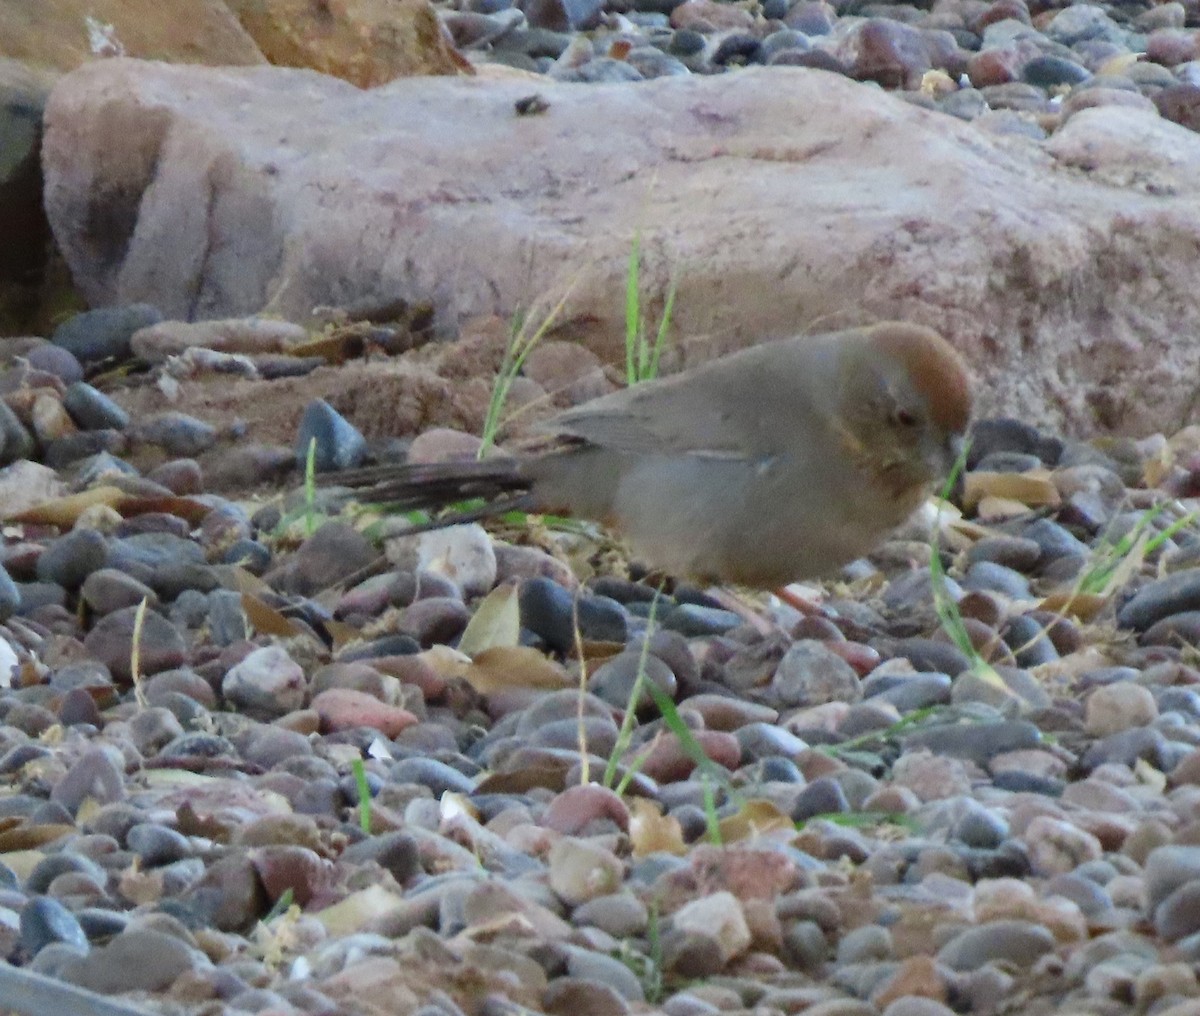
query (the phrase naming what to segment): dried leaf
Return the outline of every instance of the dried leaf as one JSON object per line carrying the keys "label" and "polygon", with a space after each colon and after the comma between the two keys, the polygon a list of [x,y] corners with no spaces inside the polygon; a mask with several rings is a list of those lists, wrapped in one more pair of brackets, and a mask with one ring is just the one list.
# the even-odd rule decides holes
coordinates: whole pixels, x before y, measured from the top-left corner
{"label": "dried leaf", "polygon": [[451,679],[465,676],[471,665],[471,658],[451,647],[440,645],[436,645],[418,655],[430,665],[438,676],[444,679]]}
{"label": "dried leaf", "polygon": [[0,832],[0,853],[34,849],[76,832],[75,826],[66,824],[45,824],[41,825],[22,826]]}
{"label": "dried leaf", "polygon": [[480,652],[462,675],[475,690],[483,694],[515,688],[528,688],[558,690],[567,687],[571,683],[564,669],[532,647],[510,646],[497,646]]}
{"label": "dried leaf", "polygon": [[1094,620],[1102,611],[1109,601],[1108,597],[1092,593],[1066,591],[1052,593],[1044,598],[1039,605],[1040,609],[1054,613],[1073,617],[1085,623]]}
{"label": "dried leaf", "polygon": [[963,502],[965,509],[969,511],[974,508],[986,497],[1018,502],[1027,507],[1058,507],[1061,502],[1061,497],[1047,470],[1039,469],[1021,473],[978,471],[967,473],[964,479]]}
{"label": "dried leaf", "polygon": [[324,627],[332,638],[334,652],[339,651],[349,644],[362,638],[360,631],[351,625],[335,620],[324,620]]}
{"label": "dried leaf", "polygon": [[260,597],[272,591],[271,587],[260,578],[239,565],[218,566],[218,574],[224,587],[241,593],[246,593]]}
{"label": "dried leaf", "polygon": [[773,803],[764,799],[747,800],[735,814],[720,820],[719,825],[721,840],[726,843],[753,838],[768,832],[781,829],[794,830],[795,826],[792,820]]}
{"label": "dried leaf", "polygon": [[985,522],[1002,521],[1027,514],[1029,510],[1028,506],[1017,500],[988,496],[981,499],[976,509],[976,516]]}
{"label": "dried leaf", "polygon": [[1096,72],[1100,75],[1108,75],[1121,76],[1126,75],[1130,68],[1137,63],[1144,54],[1136,52],[1129,52],[1115,56],[1104,62]]}
{"label": "dried leaf", "polygon": [[656,852],[663,852],[682,856],[687,850],[680,823],[676,818],[662,813],[658,804],[647,799],[637,797],[629,799],[630,821],[629,833],[634,857],[644,857]]}
{"label": "dried leaf", "polygon": [[46,501],[6,518],[10,521],[54,526],[61,529],[71,528],[83,512],[95,505],[103,505],[118,508],[131,497],[119,488],[108,486],[100,486],[78,493]]}
{"label": "dried leaf", "polygon": [[0,862],[17,875],[19,881],[23,883],[29,876],[37,865],[45,858],[46,854],[39,850],[19,850],[0,854]]}
{"label": "dried leaf", "polygon": [[144,497],[129,496],[117,506],[122,516],[127,518],[150,513],[163,513],[184,519],[191,525],[197,525],[212,510],[210,506],[196,499],[176,496]]}
{"label": "dried leaf", "polygon": [[515,647],[519,645],[520,617],[518,590],[515,585],[505,584],[496,587],[481,601],[462,634],[458,647],[459,651],[469,656],[474,657],[487,650],[498,647]]}
{"label": "dried leaf", "polygon": [[277,637],[287,638],[302,632],[295,628],[287,617],[257,597],[244,592],[241,598],[242,606],[250,623],[256,632]]}

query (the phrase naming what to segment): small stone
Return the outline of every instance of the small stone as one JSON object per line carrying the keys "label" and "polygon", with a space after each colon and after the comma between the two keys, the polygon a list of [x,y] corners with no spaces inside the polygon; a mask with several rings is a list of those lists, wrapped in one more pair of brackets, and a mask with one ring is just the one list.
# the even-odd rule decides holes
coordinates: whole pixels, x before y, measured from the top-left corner
{"label": "small stone", "polygon": [[332,520],[325,523],[291,555],[263,578],[280,591],[306,596],[310,596],[336,585],[377,560],[378,554],[367,538],[347,523],[337,520]]}
{"label": "small stone", "polygon": [[629,1003],[611,986],[594,980],[571,977],[558,977],[549,983],[542,997],[541,1005],[550,1016],[625,1016],[631,1011]]}
{"label": "small stone", "polygon": [[698,32],[709,32],[715,30],[751,30],[754,25],[753,15],[747,10],[713,0],[685,0],[670,12],[670,23],[674,29],[692,29]]}
{"label": "small stone", "polygon": [[118,361],[128,359],[131,353],[130,339],[135,331],[163,320],[160,312],[154,307],[144,304],[134,304],[125,306],[108,307],[80,313],[67,320],[55,330],[51,342],[67,350],[83,363],[94,363],[107,360]]}
{"label": "small stone", "polygon": [[605,661],[592,674],[588,682],[588,690],[604,701],[623,710],[630,705],[633,691],[639,680],[643,683],[636,702],[631,703],[635,710],[650,706],[654,701],[644,682],[651,682],[664,694],[673,700],[677,689],[676,677],[665,663],[653,654],[627,651]]}
{"label": "small stone", "polygon": [[1026,538],[1010,536],[996,536],[977,541],[967,552],[967,560],[970,564],[986,561],[1001,565],[1022,572],[1027,572],[1037,565],[1042,551],[1037,542]]}
{"label": "small stone", "polygon": [[134,991],[157,992],[165,991],[185,972],[204,963],[204,955],[176,935],[150,928],[127,928],[106,944],[95,949],[87,957],[65,964],[60,973],[63,980],[94,992],[109,994]]}
{"label": "small stone", "polygon": [[629,809],[621,798],[610,789],[594,784],[582,784],[566,788],[553,799],[542,816],[542,825],[566,836],[580,835],[593,821],[607,819],[623,831],[628,832],[630,823]]}
{"label": "small stone", "polygon": [[603,5],[597,0],[526,0],[522,7],[530,25],[536,28],[542,28],[557,32],[567,32],[591,29],[597,26]]}
{"label": "small stone", "polygon": [[1032,867],[1036,875],[1047,876],[1069,873],[1085,863],[1097,860],[1104,854],[1098,838],[1068,822],[1042,814],[1031,821],[1024,834]]}
{"label": "small stone", "polygon": [[549,885],[567,905],[574,907],[593,899],[617,892],[621,887],[624,872],[622,863],[610,852],[585,840],[571,837],[564,837],[553,843],[548,856]]}
{"label": "small stone", "polygon": [[1200,610],[1200,569],[1187,569],[1146,584],[1118,611],[1117,620],[1121,626],[1143,631],[1158,621],[1170,616],[1193,610]]}
{"label": "small stone", "polygon": [[956,971],[970,971],[990,962],[1010,963],[1019,969],[1027,969],[1043,956],[1055,948],[1055,939],[1049,930],[1033,922],[1017,920],[1001,920],[975,927],[969,927],[955,936],[940,949],[937,955],[938,962]]}
{"label": "small stone", "polygon": [[318,398],[307,405],[299,425],[295,449],[297,468],[303,472],[306,468],[310,445],[315,442],[314,469],[319,473],[352,468],[362,464],[366,454],[366,441],[362,434],[324,400]]}
{"label": "small stone", "polygon": [[1195,81],[1186,83],[1164,87],[1152,96],[1153,101],[1162,117],[1188,129],[1200,132],[1200,82]]}
{"label": "small stone", "polygon": [[253,651],[226,673],[221,685],[222,694],[229,703],[250,715],[265,719],[272,719],[304,707],[308,687],[303,669],[281,646],[266,646]]}
{"label": "small stone", "polygon": [[54,375],[68,385],[81,381],[83,376],[83,369],[78,359],[66,349],[48,342],[43,342],[30,349],[25,355],[31,367]]}
{"label": "small stone", "polygon": [[841,784],[831,777],[821,777],[808,784],[797,798],[788,816],[795,822],[803,822],[817,816],[846,813],[850,811],[850,805]]}
{"label": "small stone", "polygon": [[190,856],[192,852],[188,839],[177,831],[166,826],[147,822],[133,825],[126,834],[126,847],[140,857],[143,865],[151,867],[169,864]]}
{"label": "small stone", "polygon": [[18,587],[4,567],[0,564],[0,622],[4,622],[14,614],[21,605],[21,595]]}
{"label": "small stone", "polygon": [[627,612],[614,600],[599,596],[582,596],[577,599],[571,591],[546,578],[534,578],[522,584],[519,596],[521,624],[541,637],[551,649],[564,653],[572,651],[575,644],[575,624],[577,616],[580,631],[586,639],[624,643],[627,638],[629,621]]}
{"label": "small stone", "polygon": [[1154,909],[1153,914],[1155,931],[1166,941],[1174,942],[1200,931],[1200,879],[1185,883],[1176,889]]}
{"label": "small stone", "polygon": [[81,597],[97,615],[106,615],[125,608],[136,607],[145,599],[149,608],[158,607],[159,597],[152,589],[126,573],[112,568],[100,568],[87,576],[81,588]]}
{"label": "small stone", "polygon": [[414,757],[398,761],[391,766],[389,775],[394,782],[400,784],[410,783],[425,787],[439,798],[446,792],[470,795],[474,788],[474,779],[448,764],[433,758]]}
{"label": "small stone", "polygon": [[[127,684],[132,678],[132,660],[133,634],[138,608],[129,606],[102,617],[84,640],[84,649],[106,665],[115,678]],[[187,658],[188,647],[182,636],[171,623],[153,610],[145,610],[139,645],[139,670],[142,677],[181,666]]]}
{"label": "small stone", "polygon": [[663,627],[667,629],[677,631],[689,638],[723,634],[743,623],[741,618],[735,612],[693,604],[682,604],[671,609],[662,620]]}
{"label": "small stone", "polygon": [[486,594],[495,585],[497,569],[495,554],[486,531],[477,523],[451,526],[426,532],[384,538],[384,549],[388,561],[400,570],[412,572],[428,572],[449,578],[468,597]]}
{"label": "small stone", "polygon": [[907,736],[901,742],[906,752],[922,746],[935,754],[950,755],[985,764],[993,757],[1004,753],[1039,747],[1042,740],[1041,732],[1032,722],[1021,720],[992,723],[952,724],[936,726]]}
{"label": "small stone", "polygon": [[1133,682],[1123,681],[1098,688],[1090,694],[1086,701],[1084,722],[1087,733],[1097,737],[1104,737],[1132,728],[1148,726],[1158,717],[1158,708],[1153,695],[1147,688]]}
{"label": "small stone", "polygon": [[91,529],[76,529],[52,542],[38,559],[37,574],[39,580],[56,583],[70,590],[78,589],[89,575],[104,566],[108,557],[108,544],[103,535]]}
{"label": "small stone", "polygon": [[136,440],[161,447],[170,455],[188,457],[202,453],[215,445],[217,440],[217,432],[214,427],[192,416],[176,411],[166,411],[139,419],[131,429]]}
{"label": "small stone", "polygon": [[129,425],[130,419],[129,414],[112,399],[89,384],[80,381],[68,386],[63,398],[63,405],[78,426],[85,430],[96,430],[111,429],[121,431]]}
{"label": "small stone", "polygon": [[123,761],[114,749],[92,747],[85,751],[58,781],[50,791],[50,800],[62,806],[73,815],[85,801],[90,800],[102,805],[124,800],[126,795]]}
{"label": "small stone", "polygon": [[147,478],[168,488],[176,495],[185,496],[201,493],[204,489],[203,472],[198,462],[190,457],[170,460],[158,466],[147,474]]}
{"label": "small stone", "polygon": [[1148,908],[1152,912],[1175,891],[1187,883],[1200,881],[1200,847],[1187,845],[1165,845],[1152,850],[1148,855],[1144,864],[1147,902]]}
{"label": "small stone", "polygon": [[[36,447],[34,439],[17,416],[4,400],[0,399],[0,465],[11,463],[31,458]],[[8,510],[14,512],[22,510],[21,506],[5,499],[4,503],[10,506]],[[28,504],[36,503],[43,498],[34,497]]]}
{"label": "small stone", "polygon": [[54,943],[65,943],[86,952],[89,946],[86,936],[76,917],[58,901],[46,896],[35,896],[20,910],[20,940],[22,948],[30,955],[35,956],[44,948]]}
{"label": "small stone", "polygon": [[629,891],[622,891],[611,895],[596,897],[576,907],[572,914],[572,922],[578,925],[592,925],[619,940],[644,933],[649,923],[649,913],[645,904]]}
{"label": "small stone", "polygon": [[862,23],[857,30],[847,36],[836,54],[849,64],[851,75],[859,80],[875,81],[887,88],[910,88],[920,81],[922,75],[932,67],[927,42],[922,32],[900,22],[884,18],[870,18]]}
{"label": "small stone", "polygon": [[711,938],[718,946],[722,966],[743,953],[751,946],[752,938],[741,904],[733,894],[727,891],[722,891],[690,901],[674,913],[671,919],[674,929],[683,933]]}
{"label": "small stone", "polygon": [[219,454],[210,455],[205,461],[205,475],[207,487],[212,490],[240,489],[278,481],[288,476],[295,469],[294,450],[289,446],[251,442],[242,442],[231,448],[222,448]]}
{"label": "small stone", "polygon": [[30,414],[30,425],[37,439],[45,446],[62,439],[69,438],[77,433],[77,428],[57,396],[47,393],[35,397]]}
{"label": "small stone", "polygon": [[776,700],[783,706],[812,706],[832,702],[855,702],[861,699],[862,691],[858,676],[852,667],[822,643],[815,640],[802,640],[793,644],[787,651],[780,662],[771,681],[770,690]]}
{"label": "small stone", "polygon": [[[410,464],[438,463],[456,461],[474,461],[478,458],[482,442],[479,437],[461,431],[443,427],[435,427],[422,431],[415,436],[408,450],[406,461]],[[539,346],[534,349],[532,355],[536,355]]]}
{"label": "small stone", "polygon": [[347,688],[332,688],[316,695],[309,706],[320,716],[322,731],[329,732],[365,727],[378,731],[386,737],[393,738],[406,728],[419,722],[417,717],[408,710],[385,703],[366,693]]}

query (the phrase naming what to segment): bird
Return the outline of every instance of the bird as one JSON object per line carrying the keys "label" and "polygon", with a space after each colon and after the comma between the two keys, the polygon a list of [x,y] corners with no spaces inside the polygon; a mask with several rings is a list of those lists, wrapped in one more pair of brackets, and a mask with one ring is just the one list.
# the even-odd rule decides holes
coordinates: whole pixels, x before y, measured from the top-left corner
{"label": "bird", "polygon": [[756,589],[778,589],[798,581],[830,576],[837,568],[870,552],[923,502],[956,461],[972,415],[972,387],[964,360],[936,330],[895,321],[766,342],[581,403],[541,423],[532,453],[467,461],[380,466],[329,474],[324,482],[358,489],[361,501],[384,502],[400,510],[438,509],[480,497],[481,509],[434,519],[432,527],[516,509],[595,520],[620,533],[646,563],[674,577],[712,585],[731,584]]}

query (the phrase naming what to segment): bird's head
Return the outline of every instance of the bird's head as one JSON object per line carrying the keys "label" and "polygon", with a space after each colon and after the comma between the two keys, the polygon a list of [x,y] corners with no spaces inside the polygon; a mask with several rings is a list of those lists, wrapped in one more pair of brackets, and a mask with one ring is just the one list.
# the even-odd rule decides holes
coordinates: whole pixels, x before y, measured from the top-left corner
{"label": "bird's head", "polygon": [[971,415],[972,398],[969,377],[961,357],[936,331],[916,325],[888,321],[854,332],[839,363],[840,384],[837,399],[837,426],[851,456],[899,497],[947,476],[959,454]]}

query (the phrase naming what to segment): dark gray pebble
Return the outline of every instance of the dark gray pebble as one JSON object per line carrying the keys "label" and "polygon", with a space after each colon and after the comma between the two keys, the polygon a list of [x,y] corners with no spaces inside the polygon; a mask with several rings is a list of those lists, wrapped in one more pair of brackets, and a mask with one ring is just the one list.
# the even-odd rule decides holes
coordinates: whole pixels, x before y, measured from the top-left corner
{"label": "dark gray pebble", "polygon": [[74,421],[85,431],[109,429],[120,431],[129,426],[130,419],[129,414],[111,398],[91,385],[79,380],[68,387],[63,397],[63,405]]}
{"label": "dark gray pebble", "polygon": [[217,440],[217,431],[213,426],[192,416],[176,411],[167,411],[138,420],[133,428],[134,436],[140,441],[160,447],[173,456],[193,457],[213,447]]}
{"label": "dark gray pebble", "polygon": [[926,748],[934,753],[970,759],[983,765],[996,754],[1038,747],[1042,741],[1041,731],[1032,723],[1023,719],[993,723],[961,723],[941,725],[909,734],[902,743],[905,752],[920,748]]}
{"label": "dark gray pebble", "polygon": [[9,619],[21,606],[21,594],[17,585],[4,567],[0,564],[0,623]]}
{"label": "dark gray pebble", "polygon": [[306,469],[310,446],[315,442],[314,457],[314,468],[317,473],[356,467],[365,460],[366,442],[362,434],[331,406],[321,398],[307,404],[299,425],[295,448],[297,468],[302,472]]}
{"label": "dark gray pebble", "polygon": [[842,814],[850,811],[850,806],[842,786],[831,777],[822,777],[815,780],[801,791],[792,808],[789,817],[794,821],[806,821],[819,815]]}
{"label": "dark gray pebble", "polygon": [[93,747],[86,750],[51,790],[50,799],[60,804],[73,814],[85,800],[90,798],[101,805],[123,800],[126,795],[123,767],[114,760],[114,750],[97,747]]}
{"label": "dark gray pebble", "polygon": [[[521,587],[519,598],[522,625],[540,637],[553,650],[563,653],[570,652],[575,646],[575,598],[571,592],[549,579],[540,577],[526,581]],[[625,643],[628,638],[629,617],[623,607],[615,601],[603,596],[581,596],[578,601],[578,623],[581,634],[587,640]]]}
{"label": "dark gray pebble", "polygon": [[1013,650],[1018,665],[1022,667],[1033,667],[1059,659],[1059,654],[1037,620],[1027,615],[1018,615],[1008,620],[1001,633],[1002,640]]}
{"label": "dark gray pebble", "polygon": [[145,304],[101,308],[77,314],[60,325],[53,334],[51,341],[70,352],[80,361],[86,364],[107,360],[123,360],[131,356],[130,340],[134,332],[162,320],[162,315],[155,307]]}
{"label": "dark gray pebble", "polygon": [[89,529],[75,529],[51,543],[37,560],[37,576],[40,581],[55,583],[69,590],[78,589],[89,575],[104,566],[108,557],[108,543],[99,532]]}
{"label": "dark gray pebble", "polygon": [[56,900],[45,896],[36,896],[20,911],[20,943],[25,952],[32,956],[37,955],[43,948],[54,943],[64,943],[83,951],[88,950],[88,939],[78,920],[69,910]]}
{"label": "dark gray pebble", "polygon": [[1200,567],[1174,573],[1164,578],[1146,584],[1118,611],[1117,620],[1121,626],[1144,631],[1164,618],[1200,609]]}
{"label": "dark gray pebble", "polygon": [[391,780],[397,783],[410,783],[422,785],[430,789],[436,798],[448,791],[463,794],[470,794],[474,788],[475,781],[450,765],[432,758],[419,758],[415,757],[401,760],[391,766],[389,774]]}
{"label": "dark gray pebble", "polygon": [[7,403],[0,399],[0,467],[20,459],[28,459],[32,457],[36,446],[33,438]]}
{"label": "dark gray pebble", "polygon": [[143,865],[150,867],[156,867],[167,864],[189,857],[192,852],[188,839],[177,831],[168,827],[155,823],[140,823],[131,827],[126,834],[126,848],[139,856]]}
{"label": "dark gray pebble", "polygon": [[723,634],[743,623],[741,617],[732,611],[692,604],[681,604],[668,611],[665,615],[659,614],[666,629],[677,631],[687,637],[700,637]]}

